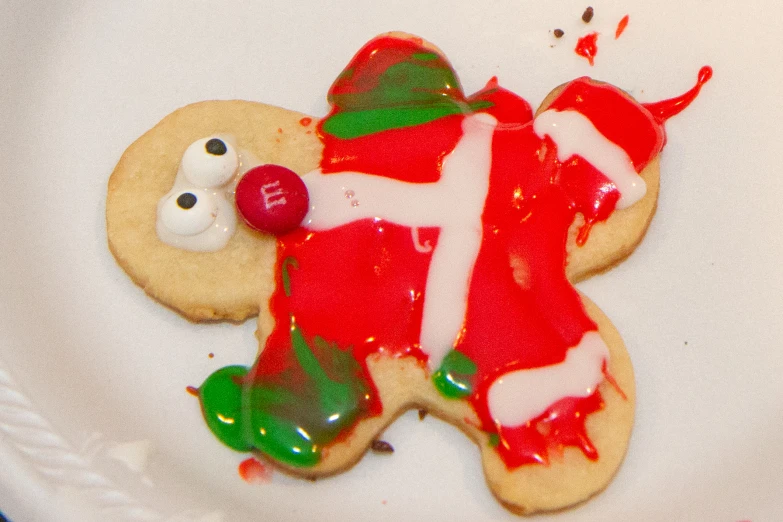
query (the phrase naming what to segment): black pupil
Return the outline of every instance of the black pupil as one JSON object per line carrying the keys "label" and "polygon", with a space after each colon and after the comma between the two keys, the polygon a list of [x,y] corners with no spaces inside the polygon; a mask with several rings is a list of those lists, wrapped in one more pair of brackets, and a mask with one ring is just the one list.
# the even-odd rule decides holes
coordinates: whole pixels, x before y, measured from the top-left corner
{"label": "black pupil", "polygon": [[222,140],[215,138],[208,140],[205,146],[207,153],[218,156],[224,155],[227,151],[227,148],[225,144]]}
{"label": "black pupil", "polygon": [[186,210],[190,209],[195,206],[197,202],[197,198],[194,194],[185,192],[181,194],[177,199],[177,203],[179,207]]}

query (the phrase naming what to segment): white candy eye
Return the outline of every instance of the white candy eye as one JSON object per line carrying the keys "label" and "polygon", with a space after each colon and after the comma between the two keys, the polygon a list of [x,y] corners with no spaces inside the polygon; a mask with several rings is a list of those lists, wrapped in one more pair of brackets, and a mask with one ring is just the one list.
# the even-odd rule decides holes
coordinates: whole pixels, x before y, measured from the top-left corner
{"label": "white candy eye", "polygon": [[176,234],[187,236],[199,234],[209,228],[215,221],[218,211],[218,204],[213,196],[203,191],[194,191],[184,190],[175,193],[165,201],[160,212],[160,218],[164,226]]}
{"label": "white candy eye", "polygon": [[217,137],[207,137],[196,141],[189,146],[183,156],[181,164],[186,179],[197,186],[205,188],[214,188],[225,184],[233,178],[239,163],[236,149],[227,141]]}

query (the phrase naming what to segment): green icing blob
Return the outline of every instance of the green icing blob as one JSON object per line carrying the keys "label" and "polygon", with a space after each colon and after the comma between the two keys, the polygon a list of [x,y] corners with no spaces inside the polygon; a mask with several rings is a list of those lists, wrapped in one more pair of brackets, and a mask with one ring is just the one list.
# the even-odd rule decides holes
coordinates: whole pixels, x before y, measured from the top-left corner
{"label": "green icing blob", "polygon": [[242,387],[239,383],[247,374],[248,368],[241,366],[229,366],[220,369],[209,376],[199,389],[199,396],[202,406],[203,414],[208,426],[215,436],[228,446],[238,451],[249,451],[253,448],[246,440],[243,428],[242,404]]}
{"label": "green icing blob", "polygon": [[432,376],[433,383],[441,394],[447,398],[454,399],[460,399],[466,397],[472,393],[474,384],[473,377],[477,371],[477,366],[469,357],[456,350],[451,350],[444,359],[440,367]]}
{"label": "green icing blob", "polygon": [[[361,375],[361,368],[350,352],[316,337],[313,342],[320,358],[307,342],[296,324],[291,322],[291,342],[296,364],[283,378],[259,375],[253,382],[244,382],[249,369],[239,366],[231,366],[218,370],[207,379],[199,391],[203,411],[208,425],[215,436],[228,446],[239,451],[249,451],[254,448],[279,461],[292,466],[309,467],[320,462],[322,447],[331,442],[342,432],[353,425],[359,416],[366,411],[369,398],[368,389]],[[297,373],[302,379],[294,378]]]}

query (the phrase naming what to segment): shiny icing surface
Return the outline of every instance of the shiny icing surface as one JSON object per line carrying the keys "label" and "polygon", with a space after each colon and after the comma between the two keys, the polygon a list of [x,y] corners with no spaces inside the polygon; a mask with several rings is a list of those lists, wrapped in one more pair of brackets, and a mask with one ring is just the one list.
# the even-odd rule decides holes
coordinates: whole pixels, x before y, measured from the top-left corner
{"label": "shiny icing surface", "polygon": [[312,205],[300,228],[278,237],[275,291],[268,304],[276,324],[253,368],[230,367],[217,371],[198,389],[206,419],[214,434],[240,452],[255,449],[290,466],[313,466],[321,460],[324,447],[348,434],[358,420],[384,411],[366,363],[370,354],[412,358],[430,370],[433,384],[446,398],[469,401],[507,467],[547,462],[551,447],[576,446],[590,459],[600,458],[583,426],[588,415],[603,408],[597,385],[602,382],[609,352],[565,274],[567,231],[579,213],[585,218],[578,242],[587,242],[591,225],[607,219],[618,207],[631,205],[645,193],[638,174],[660,151],[666,141],[662,123],[692,102],[706,78],[682,97],[644,107],[614,87],[581,78],[569,83],[535,121],[528,103],[491,80],[480,92],[466,98],[449,63],[414,40],[379,37],[361,49],[330,89],[331,113],[318,124],[324,150],[319,170],[304,177]]}

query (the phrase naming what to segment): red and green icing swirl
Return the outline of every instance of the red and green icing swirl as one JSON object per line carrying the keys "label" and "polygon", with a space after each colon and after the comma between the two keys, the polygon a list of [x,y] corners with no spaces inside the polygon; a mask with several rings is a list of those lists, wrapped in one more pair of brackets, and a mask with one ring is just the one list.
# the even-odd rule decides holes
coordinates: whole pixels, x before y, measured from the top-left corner
{"label": "red and green icing swirl", "polygon": [[[567,231],[579,212],[586,218],[578,242],[586,241],[591,225],[609,218],[620,195],[609,179],[578,155],[560,164],[553,141],[539,138],[532,129],[533,114],[528,103],[491,80],[479,93],[466,98],[448,61],[414,40],[380,36],[359,51],[328,92],[332,110],[317,128],[324,146],[322,172],[358,171],[415,183],[438,181],[442,161],[460,139],[462,118],[473,111],[490,112],[499,122],[493,141],[489,192],[482,217],[482,245],[473,269],[462,335],[432,377],[433,384],[446,398],[469,401],[507,467],[547,462],[550,447],[576,446],[591,460],[599,457],[585,430],[586,417],[604,406],[599,391],[586,398],[564,397],[536,418],[519,427],[497,426],[489,412],[485,394],[493,381],[506,372],[561,363],[568,349],[596,327],[565,274]],[[320,461],[323,448],[348,435],[359,420],[384,411],[366,363],[371,354],[412,358],[424,367],[427,359],[419,344],[423,299],[431,253],[414,247],[409,227],[369,218],[317,233],[301,228],[277,238],[276,290],[268,303],[276,324],[252,369],[233,366],[216,371],[198,390],[208,426],[226,444],[239,451],[257,450],[290,466],[312,466]],[[662,123],[691,103],[708,76],[703,70],[698,86],[680,97],[644,107],[615,88],[583,78],[569,84],[551,106],[559,110],[577,110],[589,117],[603,133],[626,150],[638,172],[661,151],[665,140]],[[419,242],[437,248],[438,228],[419,228]],[[524,284],[519,283],[518,267],[524,267]]]}

